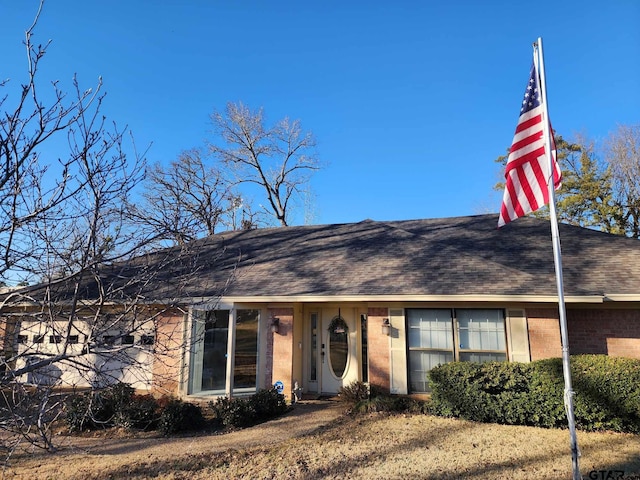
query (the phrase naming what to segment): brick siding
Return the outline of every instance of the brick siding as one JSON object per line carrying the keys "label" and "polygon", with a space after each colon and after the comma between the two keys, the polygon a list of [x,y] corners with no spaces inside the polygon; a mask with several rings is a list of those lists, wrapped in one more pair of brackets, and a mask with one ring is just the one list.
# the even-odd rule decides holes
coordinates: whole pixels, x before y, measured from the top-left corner
{"label": "brick siding", "polygon": [[390,388],[390,360],[389,337],[382,334],[381,327],[384,318],[389,318],[389,313],[388,308],[368,308],[367,322],[369,362],[369,382],[373,385],[379,386],[388,392]]}
{"label": "brick siding", "polygon": [[[622,356],[640,359],[640,310],[610,309],[567,309],[567,323],[570,354],[606,354],[612,356]],[[561,357],[562,353],[561,346],[559,318],[557,309],[532,308],[527,310],[531,359],[536,360],[544,358]]]}
{"label": "brick siding", "polygon": [[272,382],[281,381],[284,383],[284,393],[287,400],[290,400],[292,387],[293,367],[293,308],[276,308],[269,311],[271,317],[275,317],[279,318],[279,333],[269,333],[273,338],[272,372],[270,386]]}
{"label": "brick siding", "polygon": [[576,310],[567,310],[569,344],[570,354],[607,354],[611,356],[621,356],[640,359],[640,310],[609,309],[605,310]]}
{"label": "brick siding", "polygon": [[179,387],[181,362],[181,356],[183,352],[183,336],[184,314],[178,311],[161,313],[157,319],[156,336],[154,350],[155,354],[153,364],[153,384],[152,393],[159,395],[174,395],[178,394]]}
{"label": "brick siding", "polygon": [[531,359],[533,361],[545,358],[560,357],[562,356],[561,340],[560,335],[558,309],[531,308],[526,310],[528,324]]}

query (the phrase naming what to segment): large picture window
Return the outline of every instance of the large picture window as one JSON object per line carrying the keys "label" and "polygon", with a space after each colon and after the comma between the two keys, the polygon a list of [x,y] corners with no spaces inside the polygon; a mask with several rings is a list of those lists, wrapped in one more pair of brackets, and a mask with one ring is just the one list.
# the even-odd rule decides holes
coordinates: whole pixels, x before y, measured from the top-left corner
{"label": "large picture window", "polygon": [[414,392],[429,392],[427,376],[428,371],[438,365],[456,360],[480,362],[493,361],[505,361],[507,357],[504,312],[499,309],[407,309],[409,376],[410,389]]}
{"label": "large picture window", "polygon": [[195,393],[226,395],[230,393],[253,393],[257,387],[258,363],[258,338],[260,311],[256,309],[239,309],[234,311],[228,310],[193,311],[193,352],[190,364],[190,372],[189,393]]}

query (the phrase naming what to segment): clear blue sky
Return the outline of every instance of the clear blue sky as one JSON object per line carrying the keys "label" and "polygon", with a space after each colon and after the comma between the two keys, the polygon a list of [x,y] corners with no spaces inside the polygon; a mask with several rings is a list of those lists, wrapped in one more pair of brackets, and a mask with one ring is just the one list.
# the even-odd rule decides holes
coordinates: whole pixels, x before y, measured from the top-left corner
{"label": "clear blue sky", "polygon": [[[254,108],[263,107],[269,121],[287,116],[301,120],[303,127],[314,132],[325,168],[313,178],[315,224],[455,216],[499,211],[501,194],[491,191],[500,174],[494,161],[511,143],[531,62],[531,43],[543,37],[550,113],[555,129],[567,138],[581,131],[599,141],[618,125],[640,123],[640,0],[496,1],[250,1],[50,0],[45,4],[35,41],[53,40],[40,79],[57,80],[70,92],[72,75],[77,72],[82,87],[91,87],[101,75],[108,93],[104,113],[121,125],[128,124],[140,147],[152,143],[147,159],[168,163],[184,150],[203,145],[210,132],[209,113],[231,101],[241,101]],[[20,81],[27,68],[21,42],[37,8],[37,0],[0,1],[0,77]]]}

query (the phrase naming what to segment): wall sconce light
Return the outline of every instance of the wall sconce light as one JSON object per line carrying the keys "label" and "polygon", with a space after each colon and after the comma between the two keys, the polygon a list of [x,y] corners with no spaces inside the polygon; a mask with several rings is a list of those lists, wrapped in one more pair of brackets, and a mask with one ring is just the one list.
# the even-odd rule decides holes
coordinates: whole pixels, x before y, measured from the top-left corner
{"label": "wall sconce light", "polygon": [[390,335],[391,331],[391,326],[390,322],[388,318],[384,318],[386,319],[383,319],[382,328],[382,334],[388,336]]}
{"label": "wall sconce light", "polygon": [[279,323],[280,319],[277,317],[271,319],[270,331],[273,333],[279,333]]}

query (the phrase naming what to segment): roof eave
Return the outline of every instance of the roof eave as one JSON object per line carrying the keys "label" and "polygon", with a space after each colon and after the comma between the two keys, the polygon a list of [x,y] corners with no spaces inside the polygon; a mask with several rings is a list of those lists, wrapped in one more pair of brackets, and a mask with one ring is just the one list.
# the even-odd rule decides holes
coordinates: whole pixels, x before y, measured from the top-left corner
{"label": "roof eave", "polygon": [[[469,302],[492,303],[558,303],[558,297],[553,295],[484,295],[480,294],[470,295],[415,295],[407,294],[399,295],[275,295],[253,296],[227,296],[220,298],[207,298],[203,297],[194,302],[195,299],[185,299],[186,303],[209,303],[213,302],[228,303],[306,303],[349,302],[405,302],[427,302],[440,303],[444,302],[455,303]],[[565,303],[580,303],[599,304],[604,303],[606,297],[601,295],[591,295],[587,296],[565,296]],[[634,298],[620,299],[622,301],[634,301],[640,298],[636,295]]]}

